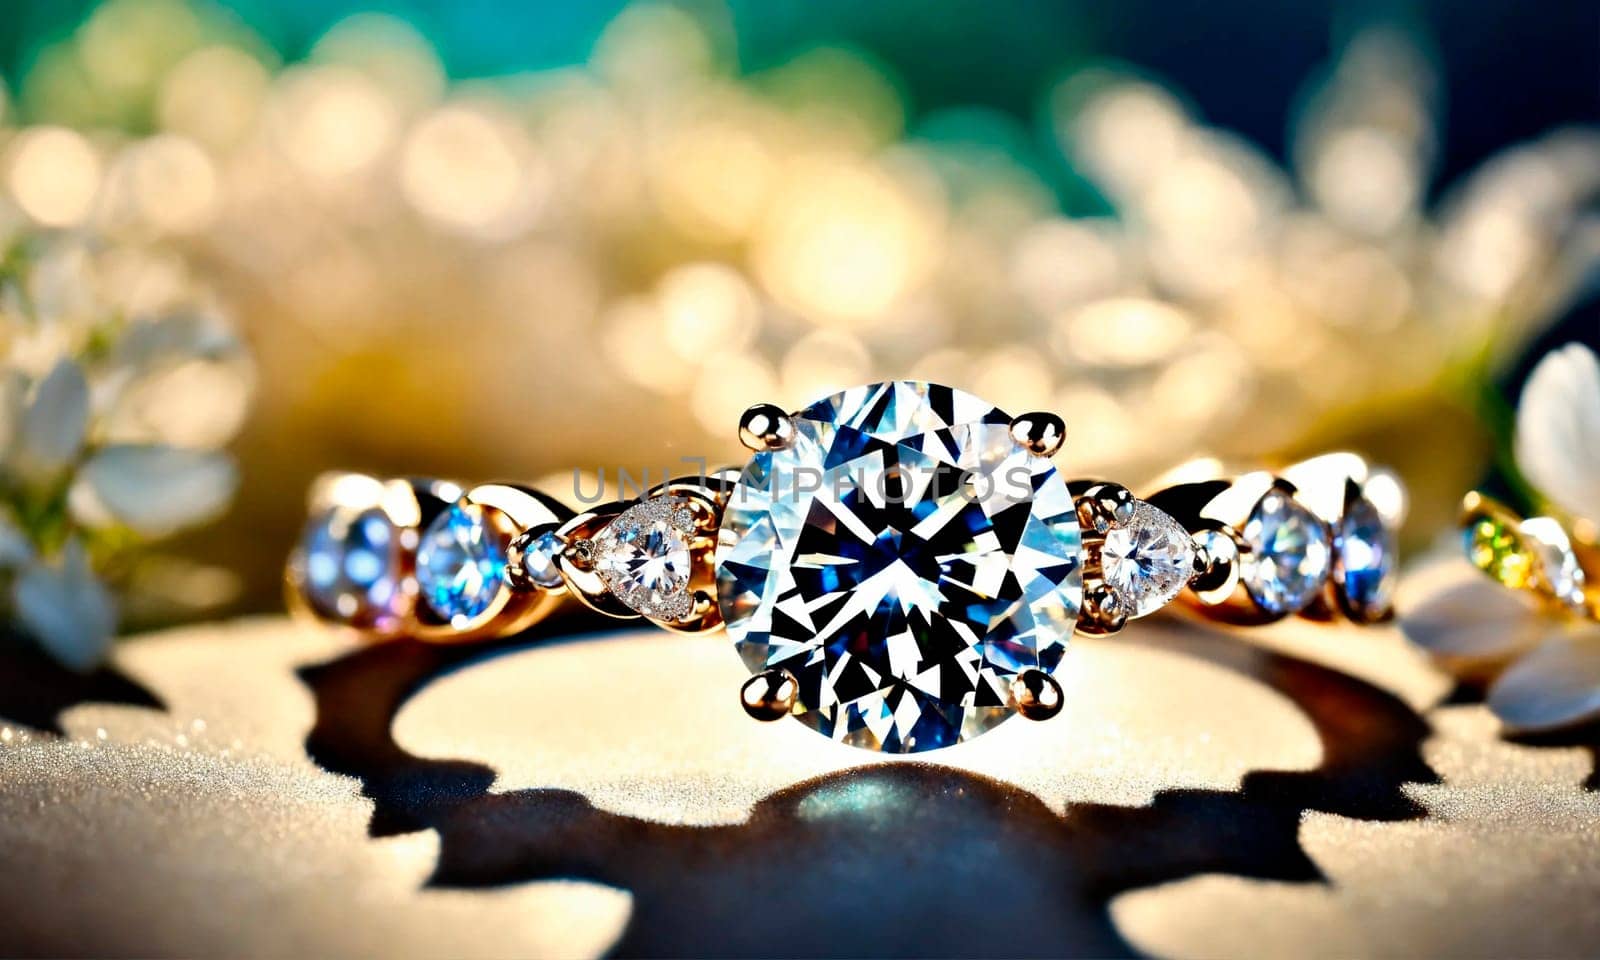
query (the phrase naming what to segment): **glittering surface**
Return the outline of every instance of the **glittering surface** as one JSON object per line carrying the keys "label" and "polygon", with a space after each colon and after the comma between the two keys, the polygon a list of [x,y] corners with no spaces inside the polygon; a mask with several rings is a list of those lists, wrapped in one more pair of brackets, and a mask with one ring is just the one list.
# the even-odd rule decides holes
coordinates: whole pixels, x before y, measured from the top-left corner
{"label": "glittering surface", "polygon": [[1290,622],[1243,641],[1158,617],[1110,641],[1077,642],[1058,673],[1067,695],[1063,715],[1046,724],[1016,723],[918,761],[880,758],[832,745],[795,723],[755,724],[736,704],[744,668],[720,641],[647,631],[468,650],[405,644],[357,648],[330,634],[268,619],[174,632],[124,646],[112,677],[66,680],[31,662],[8,664],[0,683],[0,892],[3,953],[483,955],[992,953],[1213,955],[1574,954],[1600,941],[1600,812],[1592,747],[1505,744],[1481,706],[1437,706],[1448,687],[1386,627],[1363,632]]}

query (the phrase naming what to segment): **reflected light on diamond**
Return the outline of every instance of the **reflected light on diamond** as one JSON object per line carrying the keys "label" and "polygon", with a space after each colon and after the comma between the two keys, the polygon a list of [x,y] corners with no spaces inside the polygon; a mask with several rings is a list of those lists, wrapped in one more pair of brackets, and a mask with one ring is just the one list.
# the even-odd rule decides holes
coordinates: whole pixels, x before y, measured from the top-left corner
{"label": "reflected light on diamond", "polygon": [[374,81],[349,67],[302,67],[284,73],[270,108],[276,140],[290,160],[305,173],[319,179],[337,179],[356,174],[371,165],[390,146],[397,132],[398,120],[394,105]]}
{"label": "reflected light on diamond", "polygon": [[706,359],[708,351],[743,350],[752,342],[757,331],[759,308],[755,295],[742,275],[724,264],[706,262],[675,267],[660,279],[656,293],[657,310],[664,323],[668,346],[683,360],[698,364]]}
{"label": "reflected light on diamond", "polygon": [[821,329],[805,335],[786,351],[780,365],[783,399],[802,403],[805,399],[829,395],[845,388],[871,379],[871,357],[865,345],[854,335],[839,330]]}
{"label": "reflected light on diamond", "polygon": [[1058,320],[1056,343],[1064,358],[1098,366],[1132,368],[1158,364],[1174,356],[1189,340],[1195,324],[1189,314],[1175,306],[1152,299],[1124,297],[1093,302],[1064,315]]}
{"label": "reflected light on diamond", "polygon": [[7,183],[19,206],[31,217],[42,225],[55,227],[70,226],[82,222],[91,211],[101,180],[100,160],[83,135],[61,127],[34,127],[19,133],[10,145]]}
{"label": "reflected light on diamond", "polygon": [[548,189],[549,175],[526,136],[512,121],[466,105],[450,105],[435,111],[416,124],[402,148],[398,173],[404,196],[420,213],[450,230],[490,238],[502,238],[525,229],[541,207]]}
{"label": "reflected light on diamond", "polygon": [[209,46],[189,54],[168,74],[163,82],[156,108],[160,127],[184,134],[206,145],[219,148],[231,146],[241,141],[254,126],[270,83],[266,68],[257,60],[240,50],[224,46]]}
{"label": "reflected light on diamond", "polygon": [[826,320],[859,323],[884,312],[921,279],[929,267],[934,241],[932,221],[925,210],[883,173],[838,161],[810,161],[796,165],[761,227],[752,256],[759,275],[775,299],[800,313]]}

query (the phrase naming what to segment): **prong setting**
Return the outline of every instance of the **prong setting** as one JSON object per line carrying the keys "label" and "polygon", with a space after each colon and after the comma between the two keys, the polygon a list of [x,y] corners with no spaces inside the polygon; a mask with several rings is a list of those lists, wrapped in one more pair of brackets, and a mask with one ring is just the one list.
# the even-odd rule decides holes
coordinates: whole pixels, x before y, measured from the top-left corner
{"label": "prong setting", "polygon": [[1111,636],[1121,631],[1127,620],[1127,611],[1121,597],[1105,583],[1093,583],[1085,586],[1077,628],[1079,632],[1092,636]]}
{"label": "prong setting", "polygon": [[742,685],[740,695],[741,704],[746,713],[754,719],[766,722],[774,721],[786,716],[792,711],[798,695],[798,685],[792,674],[785,670],[771,669],[754,675]]}
{"label": "prong setting", "polygon": [[1048,673],[1036,667],[1030,667],[1019,672],[1011,683],[1011,696],[1017,710],[1023,717],[1035,721],[1049,720],[1059,714],[1064,704],[1064,694],[1058,682]]}
{"label": "prong setting", "polygon": [[1050,457],[1059,451],[1065,440],[1065,424],[1061,417],[1049,412],[1031,412],[1013,418],[1010,423],[1010,434],[1014,441],[1034,456]]}
{"label": "prong setting", "polygon": [[1127,488],[1115,483],[1098,483],[1087,488],[1076,500],[1076,508],[1080,525],[1097,534],[1104,535],[1114,524],[1126,522],[1132,518],[1136,507],[1134,495]]}
{"label": "prong setting", "polygon": [[740,420],[738,431],[741,443],[754,452],[774,451],[790,446],[795,440],[796,428],[793,418],[781,408],[771,403],[759,403],[745,410]]}

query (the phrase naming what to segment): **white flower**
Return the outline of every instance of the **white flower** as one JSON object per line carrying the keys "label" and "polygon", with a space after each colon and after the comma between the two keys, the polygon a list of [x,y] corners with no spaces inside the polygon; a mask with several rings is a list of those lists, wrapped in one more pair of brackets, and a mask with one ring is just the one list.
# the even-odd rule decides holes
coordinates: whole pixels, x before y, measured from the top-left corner
{"label": "white flower", "polygon": [[238,482],[233,462],[221,453],[151,445],[112,445],[96,451],[81,470],[71,498],[75,518],[89,526],[105,526],[115,521],[145,536],[159,537],[214,518],[229,503]]}
{"label": "white flower", "polygon": [[33,563],[24,569],[13,584],[12,602],[21,625],[56,660],[75,670],[88,671],[102,659],[114,635],[117,617],[114,599],[90,568],[87,553],[79,541],[73,538],[63,549],[59,564]]}
{"label": "white flower", "polygon": [[89,410],[88,384],[82,369],[71,358],[62,358],[35,388],[22,417],[16,453],[16,469],[27,478],[36,481],[48,480],[69,465],[81,452],[88,426]]}
{"label": "white flower", "polygon": [[[1401,616],[1405,635],[1462,675],[1488,679],[1486,703],[1511,733],[1555,730],[1600,718],[1600,625],[1558,602],[1504,586],[1462,560],[1418,574],[1413,584],[1423,599]],[[1572,516],[1600,520],[1600,366],[1591,350],[1572,344],[1541,359],[1523,392],[1517,418],[1516,453],[1520,471],[1548,498]],[[1538,564],[1577,566],[1567,538],[1548,517],[1523,521],[1521,548]]]}
{"label": "white flower", "polygon": [[1600,522],[1600,360],[1582,344],[1572,344],[1547,354],[1536,366],[1524,388],[1517,412],[1515,447],[1517,464],[1529,482],[1563,510],[1574,516]]}

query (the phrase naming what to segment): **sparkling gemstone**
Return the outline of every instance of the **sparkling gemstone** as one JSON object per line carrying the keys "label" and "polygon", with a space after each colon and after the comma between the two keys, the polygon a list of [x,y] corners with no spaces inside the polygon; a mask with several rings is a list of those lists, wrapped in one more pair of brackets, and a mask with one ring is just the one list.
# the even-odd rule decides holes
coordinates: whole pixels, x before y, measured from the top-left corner
{"label": "sparkling gemstone", "polygon": [[1355,611],[1376,613],[1387,609],[1391,602],[1396,570],[1396,547],[1394,534],[1373,504],[1363,497],[1356,497],[1347,504],[1337,529],[1334,541],[1336,560],[1335,575],[1345,600]]}
{"label": "sparkling gemstone", "polygon": [[1274,615],[1298,612],[1312,602],[1324,586],[1331,564],[1331,543],[1327,527],[1315,514],[1283,491],[1275,489],[1265,494],[1256,504],[1241,533],[1248,549],[1242,558],[1241,577],[1254,601],[1264,610]]}
{"label": "sparkling gemstone", "polygon": [[1537,556],[1541,585],[1558,600],[1581,613],[1586,607],[1586,577],[1565,531],[1557,521],[1549,517],[1534,517],[1521,521],[1520,530],[1527,545]]}
{"label": "sparkling gemstone", "polygon": [[374,507],[362,510],[335,508],[311,519],[302,538],[303,595],[308,604],[321,615],[362,628],[387,629],[397,625],[408,612],[410,599],[402,589],[403,563],[399,533],[381,509]]}
{"label": "sparkling gemstone", "polygon": [[796,440],[782,450],[757,454],[743,473],[722,520],[717,557],[718,600],[730,633],[749,670],[785,669],[798,680],[797,719],[833,739],[868,749],[905,753],[939,748],[979,735],[1014,714],[1010,683],[1026,667],[1054,672],[1070,639],[1082,598],[1081,540],[1072,499],[1050,460],[1027,455],[1009,435],[1009,416],[969,394],[943,386],[901,381],[859,387],[825,398],[794,416]]}
{"label": "sparkling gemstone", "polygon": [[564,583],[558,567],[558,558],[564,547],[564,542],[553,529],[531,539],[522,555],[522,569],[527,579],[536,585],[547,588],[556,588]]}
{"label": "sparkling gemstone", "polygon": [[609,590],[630,608],[646,616],[671,621],[687,619],[693,609],[693,598],[688,588],[691,563],[689,536],[693,530],[693,518],[686,501],[678,497],[658,497],[630,507],[616,518],[593,541],[595,569]]}
{"label": "sparkling gemstone", "polygon": [[456,503],[435,518],[423,534],[417,555],[417,578],[423,599],[435,613],[452,624],[462,625],[486,612],[506,587],[502,578],[507,561],[506,536],[486,519],[484,507],[470,503]]}
{"label": "sparkling gemstone", "polygon": [[1143,501],[1135,501],[1132,517],[1127,521],[1113,524],[1106,533],[1100,554],[1103,579],[1121,599],[1131,618],[1146,616],[1165,605],[1186,585],[1194,570],[1194,547],[1189,533],[1171,516]]}
{"label": "sparkling gemstone", "polygon": [[1522,589],[1530,586],[1534,579],[1536,562],[1532,550],[1512,523],[1495,517],[1480,517],[1465,530],[1466,550],[1469,560],[1477,567],[1508,587]]}

